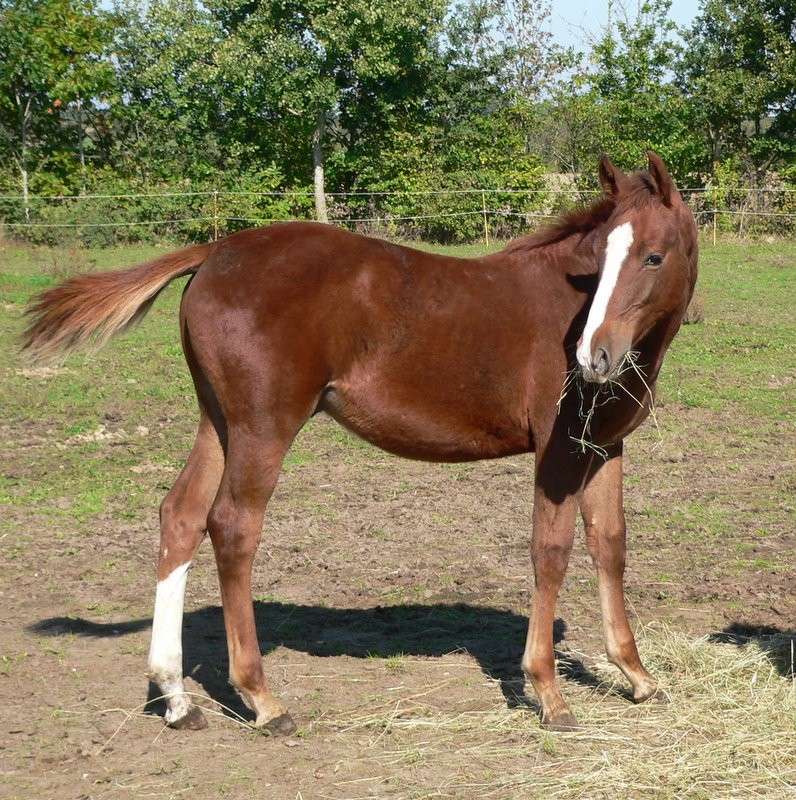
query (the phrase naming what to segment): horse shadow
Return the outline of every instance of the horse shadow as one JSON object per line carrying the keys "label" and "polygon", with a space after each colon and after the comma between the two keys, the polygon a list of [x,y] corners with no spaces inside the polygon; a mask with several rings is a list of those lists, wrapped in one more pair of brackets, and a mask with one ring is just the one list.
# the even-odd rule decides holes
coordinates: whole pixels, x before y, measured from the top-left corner
{"label": "horse shadow", "polygon": [[[475,660],[484,674],[498,682],[508,707],[541,711],[537,702],[526,694],[524,675],[520,666],[528,618],[508,610],[465,604],[409,604],[363,608],[339,608],[272,601],[255,601],[255,617],[261,649],[264,656],[281,646],[316,657],[389,658],[399,656],[441,657],[454,652],[466,652]],[[246,719],[252,717],[227,682],[228,666],[222,611],[217,605],[186,612],[184,619],[184,673],[198,682],[210,697]],[[91,638],[122,637],[151,627],[151,617],[109,623],[97,622],[77,617],[50,617],[30,625],[27,630],[43,636],[75,635]],[[557,649],[559,675],[582,685],[622,694],[624,690],[606,687],[580,659]],[[154,713],[163,712],[156,687],[150,685],[148,708]],[[554,643],[559,646],[565,640],[567,627],[563,620],[557,619],[554,626]]]}
{"label": "horse shadow", "polygon": [[721,631],[713,633],[708,637],[710,641],[719,643],[732,644],[741,647],[753,643],[757,645],[781,676],[794,679],[794,665],[796,646],[796,629],[786,630],[771,626],[754,625],[737,622],[733,622]]}

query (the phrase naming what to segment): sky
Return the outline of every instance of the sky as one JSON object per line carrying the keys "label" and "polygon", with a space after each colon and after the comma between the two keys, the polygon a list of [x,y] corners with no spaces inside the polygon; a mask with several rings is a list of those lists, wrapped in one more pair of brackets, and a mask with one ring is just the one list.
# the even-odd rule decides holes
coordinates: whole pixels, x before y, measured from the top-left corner
{"label": "sky", "polygon": [[[548,27],[559,44],[583,51],[588,50],[589,41],[594,40],[608,21],[608,0],[551,0],[552,12],[548,21]],[[678,25],[687,25],[696,15],[700,4],[699,0],[672,0],[670,16]],[[624,5],[632,16],[641,0],[613,0],[616,9]],[[110,10],[113,6],[113,0],[99,0],[101,7]],[[145,0],[140,0],[142,6]]]}
{"label": "sky", "polygon": [[[552,11],[548,26],[558,43],[581,50],[587,49],[589,38],[597,35],[608,20],[608,2],[604,0],[552,0]],[[670,15],[671,19],[681,26],[687,24],[697,15],[699,0],[673,0]],[[624,4],[633,16],[639,0],[624,0]]]}

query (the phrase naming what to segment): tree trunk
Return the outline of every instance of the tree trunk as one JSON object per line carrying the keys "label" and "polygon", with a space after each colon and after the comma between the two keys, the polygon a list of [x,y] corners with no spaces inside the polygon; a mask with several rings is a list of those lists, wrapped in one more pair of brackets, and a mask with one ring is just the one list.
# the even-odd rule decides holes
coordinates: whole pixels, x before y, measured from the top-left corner
{"label": "tree trunk", "polygon": [[20,111],[20,137],[19,166],[21,177],[21,185],[22,189],[24,213],[26,222],[30,222],[29,189],[29,177],[27,161],[28,149],[28,129],[32,99],[29,97],[23,109],[20,96],[18,91],[15,96],[18,107]]}
{"label": "tree trunk", "polygon": [[318,115],[312,141],[314,192],[316,218],[318,222],[328,223],[328,218],[325,191],[323,140],[326,124],[326,113],[322,110]]}
{"label": "tree trunk", "polygon": [[[22,164],[20,167],[23,202],[25,221],[29,222],[30,218],[29,195],[29,184],[28,171],[23,160]],[[24,160],[24,152],[23,154],[23,158]]]}
{"label": "tree trunk", "polygon": [[85,188],[86,170],[84,146],[84,134],[83,113],[82,98],[77,97],[78,131],[78,140],[79,156],[81,172],[81,185],[80,194],[85,194]]}

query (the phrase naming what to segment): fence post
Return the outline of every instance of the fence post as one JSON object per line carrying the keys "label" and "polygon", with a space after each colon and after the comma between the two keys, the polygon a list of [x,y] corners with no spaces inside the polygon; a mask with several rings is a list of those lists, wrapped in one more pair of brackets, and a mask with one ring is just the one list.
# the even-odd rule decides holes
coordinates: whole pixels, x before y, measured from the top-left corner
{"label": "fence post", "polygon": [[481,189],[482,202],[483,224],[484,229],[485,243],[488,246],[490,242],[489,237],[489,233],[487,215],[486,205],[485,200],[485,190]]}
{"label": "fence post", "polygon": [[213,241],[218,241],[218,226],[219,222],[218,215],[218,191],[214,189],[213,196]]}
{"label": "fence post", "polygon": [[712,228],[712,237],[713,245],[716,246],[717,230],[717,210],[714,206],[712,220],[713,223]]}

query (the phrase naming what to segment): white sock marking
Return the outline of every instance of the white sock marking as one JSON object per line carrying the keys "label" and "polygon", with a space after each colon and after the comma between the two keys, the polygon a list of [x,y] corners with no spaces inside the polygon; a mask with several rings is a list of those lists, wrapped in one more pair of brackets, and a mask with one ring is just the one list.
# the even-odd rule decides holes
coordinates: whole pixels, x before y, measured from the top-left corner
{"label": "white sock marking", "polygon": [[165,579],[157,583],[149,660],[149,672],[152,679],[167,698],[168,709],[166,715],[166,722],[173,722],[188,713],[190,702],[184,693],[182,674],[182,626],[185,588],[187,580],[187,575],[191,562],[187,562],[175,568]]}
{"label": "white sock marking", "polygon": [[594,299],[591,306],[580,344],[577,350],[577,359],[580,365],[587,369],[591,369],[591,339],[604,320],[607,308],[617,282],[622,267],[633,241],[633,228],[629,221],[618,226],[608,234],[606,249],[604,267]]}

